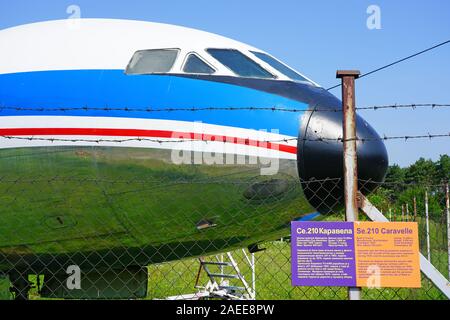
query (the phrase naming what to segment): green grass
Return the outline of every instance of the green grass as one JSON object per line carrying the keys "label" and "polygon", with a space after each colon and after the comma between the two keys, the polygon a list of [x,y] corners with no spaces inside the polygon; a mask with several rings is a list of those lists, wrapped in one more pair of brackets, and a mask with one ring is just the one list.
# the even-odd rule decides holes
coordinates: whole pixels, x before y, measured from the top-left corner
{"label": "green grass", "polygon": [[[286,242],[270,242],[265,245],[266,251],[255,254],[257,275],[256,281],[257,299],[261,300],[272,299],[321,299],[347,299],[347,293],[346,288],[332,287],[292,287],[290,277],[291,273],[290,266],[290,244]],[[160,298],[195,292],[194,285],[199,263],[194,258],[180,261],[149,266],[149,299]],[[422,276],[422,288],[418,289],[396,288],[369,289],[363,288],[362,299],[375,300],[430,300],[446,299],[443,295],[429,280]],[[438,222],[430,221],[430,227],[431,259],[434,266],[446,277],[448,270],[448,255],[445,241],[446,237],[445,230],[446,226]],[[423,225],[424,221],[419,219],[420,240],[422,253],[426,253],[426,249],[423,245],[425,241],[425,234]],[[246,262],[241,269],[247,280],[251,279],[250,269],[246,267]],[[343,221],[341,216],[335,215],[326,217],[325,220],[332,221]],[[236,261],[245,261],[241,252],[237,250],[234,254]],[[208,280],[203,272],[200,283],[205,284]]]}
{"label": "green grass", "polygon": [[[273,299],[278,300],[311,300],[315,299],[324,300],[347,300],[347,293],[346,288],[340,287],[295,287],[291,286],[290,244],[286,242],[272,242],[265,245],[266,251],[255,254],[256,260],[256,282],[257,300]],[[187,259],[180,261],[149,266],[149,299],[160,299],[170,296],[174,296],[196,292],[194,286],[199,264],[197,259]],[[417,300],[446,299],[427,279],[422,277],[422,288],[418,289],[394,288],[371,289],[363,288],[362,299],[389,300],[401,300],[412,299]],[[242,272],[247,280],[251,279],[250,270],[244,262],[244,257],[240,251],[235,251],[233,255],[240,265]],[[200,281],[201,285],[207,283],[207,278],[203,271]],[[237,286],[240,282],[234,282]]]}
{"label": "green grass", "polygon": [[[256,262],[256,280],[257,300],[273,299],[278,300],[310,300],[315,299],[324,300],[334,299],[345,300],[347,296],[346,288],[338,287],[292,287],[290,276],[290,244],[286,242],[271,242],[263,246],[267,250],[255,254]],[[149,273],[148,288],[148,299],[163,299],[170,296],[193,293],[197,291],[194,287],[199,266],[198,259],[186,259],[177,261],[148,266]],[[426,278],[422,277],[422,288],[418,289],[393,288],[371,289],[363,288],[362,299],[387,300],[405,300],[409,299],[420,300],[437,300],[446,298]],[[232,253],[247,281],[251,281],[250,269],[245,262],[243,253],[239,250]],[[9,283],[5,280],[0,280],[0,299],[9,299],[8,287]],[[208,282],[206,274],[202,271],[199,284],[204,285]],[[445,259],[435,259],[440,262],[435,266],[442,270],[445,266]],[[31,299],[40,299],[35,289],[31,293]],[[230,284],[241,285],[236,280],[232,280]],[[441,250],[439,254],[443,256],[447,253]],[[214,256],[207,259],[213,260]],[[29,279],[34,280],[35,276]]]}
{"label": "green grass", "polygon": [[11,295],[9,291],[9,288],[10,284],[7,278],[0,277],[0,300],[7,300],[11,299]]}

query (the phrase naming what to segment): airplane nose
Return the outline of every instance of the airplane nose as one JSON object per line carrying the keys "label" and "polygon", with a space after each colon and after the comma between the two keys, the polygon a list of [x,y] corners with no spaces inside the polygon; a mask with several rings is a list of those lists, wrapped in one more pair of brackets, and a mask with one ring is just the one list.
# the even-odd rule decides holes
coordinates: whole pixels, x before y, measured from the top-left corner
{"label": "airplane nose", "polygon": [[[297,160],[299,174],[305,195],[312,206],[322,213],[330,213],[337,210],[342,206],[344,198],[343,183],[343,141],[338,141],[342,136],[343,115],[339,108],[337,112],[335,107],[329,107],[331,111],[324,111],[324,107],[317,106],[315,110],[304,115],[299,136]],[[358,140],[357,145],[358,188],[363,194],[367,194],[374,190],[380,182],[384,181],[388,166],[388,157],[385,145],[375,130],[361,117],[357,115],[356,126]]]}

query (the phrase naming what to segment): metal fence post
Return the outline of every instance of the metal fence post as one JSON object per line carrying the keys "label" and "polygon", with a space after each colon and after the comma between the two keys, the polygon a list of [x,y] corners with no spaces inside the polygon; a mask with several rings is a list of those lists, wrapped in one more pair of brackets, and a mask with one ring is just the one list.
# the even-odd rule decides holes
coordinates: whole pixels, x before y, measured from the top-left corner
{"label": "metal fence post", "polygon": [[417,206],[416,197],[414,197],[413,200],[413,204],[414,216],[414,220],[412,221],[416,222],[417,220]]}
{"label": "metal fence post", "polygon": [[[358,221],[358,216],[357,191],[358,185],[357,180],[357,150],[355,96],[355,81],[360,75],[360,71],[337,70],[336,77],[342,79],[343,127],[343,149],[344,191],[345,203],[346,221]],[[361,288],[353,287],[348,287],[348,296],[350,300],[361,300]]]}
{"label": "metal fence post", "polygon": [[448,279],[450,279],[450,209],[449,192],[449,188],[448,181],[445,186],[446,209],[447,223],[447,238],[448,258]]}
{"label": "metal fence post", "polygon": [[427,258],[431,263],[431,259],[430,240],[429,223],[429,219],[428,200],[428,192],[426,189],[425,194],[425,207],[426,225],[426,233],[427,251]]}
{"label": "metal fence post", "polygon": [[255,296],[254,295],[254,300],[256,300],[256,271],[255,258],[255,254],[253,253],[251,253],[251,259],[252,277],[252,286],[253,292]]}

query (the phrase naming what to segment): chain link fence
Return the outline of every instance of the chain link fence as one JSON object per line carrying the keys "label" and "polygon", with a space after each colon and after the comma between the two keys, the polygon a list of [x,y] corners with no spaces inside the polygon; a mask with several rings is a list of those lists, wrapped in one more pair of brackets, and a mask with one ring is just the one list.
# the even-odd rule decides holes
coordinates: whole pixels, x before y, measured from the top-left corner
{"label": "chain link fence", "polygon": [[[255,299],[347,299],[347,289],[342,287],[292,287],[291,276],[289,225],[292,220],[316,220],[343,221],[341,179],[331,178],[299,182],[295,161],[280,161],[278,173],[270,176],[260,175],[260,164],[252,164],[249,158],[245,165],[173,165],[169,160],[169,150],[90,147],[44,147],[0,151],[0,264],[3,277],[0,281],[1,298],[6,299],[29,294],[30,299],[72,298],[141,299],[196,299],[200,298]],[[360,190],[367,193],[376,189],[369,198],[393,221],[415,220],[419,223],[421,252],[426,256],[430,252],[432,264],[446,277],[448,271],[447,236],[444,193],[441,186],[377,184],[369,181],[360,181]],[[362,299],[445,299],[444,295],[423,276],[421,289],[362,289]],[[426,219],[424,193],[426,189],[428,193],[429,220]],[[402,196],[396,196],[396,188],[402,187]],[[401,213],[407,202],[409,211]],[[8,292],[12,282],[14,290]],[[319,207],[322,215],[314,209]]]}

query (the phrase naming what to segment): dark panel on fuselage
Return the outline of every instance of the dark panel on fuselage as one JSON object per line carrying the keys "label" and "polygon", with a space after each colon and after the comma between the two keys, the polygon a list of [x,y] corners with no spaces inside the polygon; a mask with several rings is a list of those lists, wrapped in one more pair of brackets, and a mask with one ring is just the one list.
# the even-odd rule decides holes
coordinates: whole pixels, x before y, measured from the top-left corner
{"label": "dark panel on fuselage", "polygon": [[306,103],[312,107],[318,105],[327,106],[335,108],[341,108],[341,104],[339,100],[323,88],[308,84],[290,81],[272,80],[252,78],[245,78],[229,76],[199,75],[176,74],[176,76],[230,84],[249,88],[277,95],[300,102]]}

